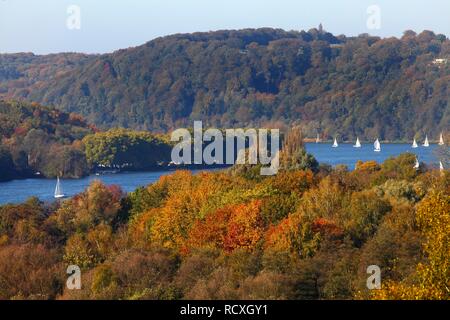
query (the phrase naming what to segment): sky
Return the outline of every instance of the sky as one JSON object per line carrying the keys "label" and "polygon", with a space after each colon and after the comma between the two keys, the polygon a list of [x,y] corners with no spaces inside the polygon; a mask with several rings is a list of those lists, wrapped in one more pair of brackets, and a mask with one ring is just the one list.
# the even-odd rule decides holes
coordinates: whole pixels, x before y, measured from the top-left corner
{"label": "sky", "polygon": [[38,54],[67,52],[103,53],[139,45],[158,37],[170,34],[217,30],[268,27],[281,28],[287,30],[308,30],[322,23],[325,30],[337,35],[344,34],[349,36],[367,33],[384,37],[401,36],[404,31],[410,29],[418,32],[429,30],[450,36],[450,0],[444,0],[289,0],[104,0],[0,0],[0,53],[32,52]]}

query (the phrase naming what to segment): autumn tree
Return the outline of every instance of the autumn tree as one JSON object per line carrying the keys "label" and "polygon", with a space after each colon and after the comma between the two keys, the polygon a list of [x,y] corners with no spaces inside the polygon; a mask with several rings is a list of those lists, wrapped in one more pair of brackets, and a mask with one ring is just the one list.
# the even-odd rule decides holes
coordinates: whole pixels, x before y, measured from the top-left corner
{"label": "autumn tree", "polygon": [[411,282],[387,282],[382,290],[373,294],[373,298],[378,299],[449,299],[450,267],[449,245],[450,241],[450,197],[442,192],[436,192],[434,191],[420,202],[417,207],[417,222],[422,233],[425,238],[425,242],[423,246],[423,250],[426,255],[426,260],[418,264],[415,272],[412,276]]}
{"label": "autumn tree", "polygon": [[81,231],[86,232],[97,225],[102,223],[109,224],[113,223],[120,213],[121,207],[121,202],[123,195],[121,189],[116,186],[105,186],[102,182],[95,180],[87,189],[87,190],[68,200],[63,202],[61,206],[51,219],[55,222],[59,229],[63,231],[68,235],[76,231]]}
{"label": "autumn tree", "polygon": [[286,135],[284,139],[283,144],[282,150],[280,156],[280,169],[285,170],[293,170],[310,169],[317,172],[318,167],[318,163],[316,159],[311,155],[306,152],[304,145],[303,139],[303,135],[300,127],[293,127]]}
{"label": "autumn tree", "polygon": [[57,251],[45,248],[43,245],[34,245],[29,244],[23,245],[0,246],[0,299],[54,299],[62,290],[65,270],[60,263]]}
{"label": "autumn tree", "polygon": [[238,248],[251,250],[255,248],[262,236],[262,220],[260,214],[260,209],[261,203],[258,201],[254,201],[247,204],[234,205],[219,210],[206,216],[205,221],[198,220],[191,230],[187,243],[189,248],[203,247],[218,248],[222,249],[226,252],[231,252]]}

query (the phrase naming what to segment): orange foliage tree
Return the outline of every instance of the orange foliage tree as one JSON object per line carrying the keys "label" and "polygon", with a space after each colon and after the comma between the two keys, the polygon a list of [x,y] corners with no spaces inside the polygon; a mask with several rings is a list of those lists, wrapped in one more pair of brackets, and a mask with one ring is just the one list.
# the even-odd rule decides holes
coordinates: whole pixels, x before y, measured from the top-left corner
{"label": "orange foliage tree", "polygon": [[255,200],[246,204],[232,205],[216,211],[210,214],[203,220],[198,220],[193,227],[189,235],[189,239],[186,243],[185,250],[192,248],[206,247],[223,249],[227,252],[231,252],[238,248],[249,250],[253,250],[261,239],[263,232],[263,226],[260,211],[261,201]]}
{"label": "orange foliage tree", "polygon": [[[167,196],[162,206],[158,209],[152,210],[154,214],[147,214],[138,220],[146,219],[145,225],[152,225],[148,237],[153,243],[159,244],[167,248],[180,248],[187,238],[194,223],[205,215],[204,209],[216,195],[223,191],[230,183],[230,179],[222,174],[216,175],[209,173],[203,173],[194,176],[188,171],[178,171],[169,177],[163,177],[162,181],[168,181]],[[142,221],[136,223],[145,223]]]}

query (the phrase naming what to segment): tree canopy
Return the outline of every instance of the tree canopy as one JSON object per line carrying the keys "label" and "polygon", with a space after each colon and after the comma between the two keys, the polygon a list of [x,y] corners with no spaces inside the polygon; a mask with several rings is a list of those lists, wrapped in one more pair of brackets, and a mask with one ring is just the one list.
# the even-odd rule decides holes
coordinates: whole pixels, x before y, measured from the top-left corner
{"label": "tree canopy", "polygon": [[224,127],[265,125],[276,122],[301,124],[308,137],[316,137],[318,132],[323,138],[339,135],[342,140],[366,139],[407,140],[427,134],[431,138],[448,128],[450,121],[449,106],[449,63],[436,64],[434,59],[450,59],[450,40],[427,30],[419,34],[407,32],[400,38],[382,38],[363,35],[355,37],[337,36],[314,29],[302,32],[265,28],[175,35],[159,38],[140,46],[101,55],[64,54],[43,56],[25,55],[0,55],[0,96],[36,101],[70,112],[78,112],[100,127],[120,126],[134,129],[164,131],[192,125],[192,120],[203,120],[209,126]]}
{"label": "tree canopy", "polygon": [[[448,171],[424,170],[409,172],[415,160],[414,155],[406,154],[381,164],[361,163],[355,171],[320,168],[316,171],[292,168],[258,180],[238,172],[206,172],[194,174],[188,171],[177,171],[129,194],[123,193],[118,186],[107,186],[95,180],[85,191],[69,199],[49,205],[33,198],[21,204],[0,206],[0,299],[303,299],[449,299],[449,204],[450,176]],[[80,267],[82,274],[82,290],[65,289],[66,267],[74,264]],[[382,269],[381,290],[370,290],[366,287],[367,267],[376,264]]]}

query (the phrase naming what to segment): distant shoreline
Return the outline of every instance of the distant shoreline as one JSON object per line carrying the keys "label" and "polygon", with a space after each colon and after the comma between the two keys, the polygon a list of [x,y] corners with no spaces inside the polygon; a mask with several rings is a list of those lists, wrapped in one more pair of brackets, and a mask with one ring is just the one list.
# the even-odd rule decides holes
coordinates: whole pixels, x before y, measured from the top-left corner
{"label": "distant shoreline", "polygon": [[[387,144],[412,144],[412,141],[404,141],[402,140],[398,141],[380,140],[380,143]],[[302,140],[306,143],[317,143],[315,138],[306,138]],[[347,140],[341,141],[338,140],[339,143],[348,144],[353,144],[356,142]],[[334,140],[320,140],[322,141],[318,142],[323,144],[328,143],[332,144]],[[372,143],[376,140],[373,141],[369,140],[360,140],[361,143]],[[437,145],[439,141],[437,140],[435,141],[429,141],[430,145],[435,144]],[[420,146],[420,144],[418,141],[418,145]]]}
{"label": "distant shoreline", "polygon": [[[169,172],[179,170],[191,170],[189,171],[200,170],[225,169],[231,166],[227,164],[219,165],[218,164],[212,165],[208,165],[204,164],[200,165],[196,164],[192,164],[190,165],[183,165],[154,167],[149,169],[129,170],[131,169],[120,171],[114,172],[110,172],[106,169],[104,172],[94,171],[90,172],[88,175],[76,177],[65,177],[60,179],[65,180],[79,180],[91,176],[113,175],[117,175],[129,173],[160,172]],[[57,177],[47,177],[40,175],[30,175],[28,176],[22,176],[14,177],[10,179],[6,180],[0,180],[0,184],[3,183],[7,183],[13,181],[17,181],[30,179],[49,180],[55,180]]]}
{"label": "distant shoreline", "polygon": [[[113,174],[118,174],[134,172],[157,172],[161,171],[168,172],[179,170],[198,170],[207,169],[205,170],[227,168],[231,166],[226,164],[220,165],[221,164],[209,165],[204,164],[198,165],[199,164],[181,165],[173,165],[169,166],[166,164],[159,166],[152,166],[145,169],[138,169],[134,170],[129,168],[126,170],[117,169],[117,172],[110,172],[110,170],[93,170],[87,175],[75,177],[59,177],[65,180],[79,180],[89,176],[93,176],[97,175],[99,176]],[[46,177],[42,175],[31,174],[29,175],[16,176],[6,180],[0,180],[0,184],[16,180],[36,179],[51,180],[57,179],[54,177]],[[325,145],[329,144],[331,146],[334,140],[327,140],[316,143],[314,138],[306,138],[302,140],[306,143],[315,145],[318,144]],[[413,142],[405,142],[397,141],[391,142],[382,140],[381,143],[385,145],[411,145]],[[339,144],[344,145],[353,145],[355,141],[338,141]],[[360,140],[362,145],[371,145],[373,141]],[[430,147],[438,147],[438,142],[430,142]],[[423,148],[422,144],[419,142],[418,147]]]}

